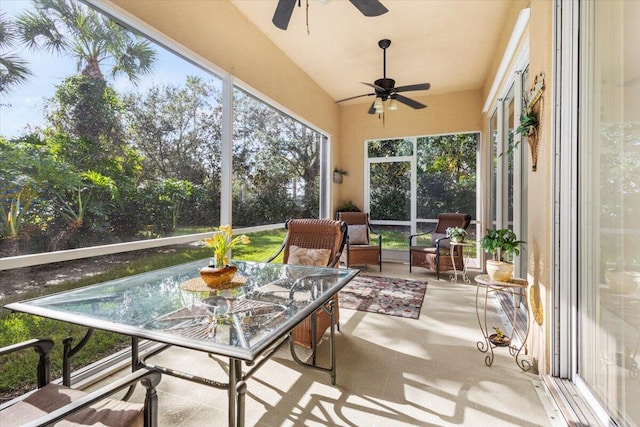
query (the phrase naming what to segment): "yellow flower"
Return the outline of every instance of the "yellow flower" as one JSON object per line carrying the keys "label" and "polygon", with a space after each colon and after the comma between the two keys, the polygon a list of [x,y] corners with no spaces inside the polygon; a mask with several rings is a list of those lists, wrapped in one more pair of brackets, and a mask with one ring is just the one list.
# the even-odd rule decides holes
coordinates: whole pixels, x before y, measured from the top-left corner
{"label": "yellow flower", "polygon": [[213,238],[205,238],[204,241],[207,245],[213,249],[217,267],[221,267],[228,264],[229,261],[227,255],[228,252],[239,244],[250,244],[250,239],[245,235],[239,236],[234,238],[232,232],[232,227],[229,225],[223,225],[219,227],[219,231],[214,233]]}

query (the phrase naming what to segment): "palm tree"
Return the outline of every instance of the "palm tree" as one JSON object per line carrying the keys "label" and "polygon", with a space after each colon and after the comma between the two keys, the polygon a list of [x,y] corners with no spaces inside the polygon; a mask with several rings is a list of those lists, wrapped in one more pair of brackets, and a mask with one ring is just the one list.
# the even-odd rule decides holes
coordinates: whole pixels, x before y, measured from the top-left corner
{"label": "palm tree", "polygon": [[56,53],[65,53],[76,58],[78,71],[83,75],[96,79],[105,80],[100,66],[109,64],[111,77],[124,73],[134,84],[140,75],[150,73],[157,54],[150,44],[109,18],[83,6],[74,0],[32,0],[33,10],[24,13],[18,17],[17,25],[21,39],[31,49],[41,49]]}
{"label": "palm tree", "polygon": [[11,90],[10,88],[26,81],[32,73],[27,67],[27,62],[9,52],[14,46],[17,39],[17,29],[15,24],[9,20],[6,14],[0,14],[0,93]]}

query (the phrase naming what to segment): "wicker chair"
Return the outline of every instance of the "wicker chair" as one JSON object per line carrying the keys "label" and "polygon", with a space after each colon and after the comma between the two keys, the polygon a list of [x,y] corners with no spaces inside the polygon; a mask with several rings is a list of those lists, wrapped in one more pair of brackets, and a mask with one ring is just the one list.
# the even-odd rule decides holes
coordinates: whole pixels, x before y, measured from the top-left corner
{"label": "wicker chair", "polygon": [[[416,266],[425,268],[431,271],[436,271],[438,281],[440,272],[453,270],[453,265],[450,252],[449,240],[446,236],[446,229],[449,227],[459,227],[467,229],[471,221],[471,216],[467,214],[457,213],[443,213],[438,215],[438,221],[435,227],[428,232],[411,235],[409,239],[410,255],[410,273],[412,270],[412,266]],[[456,270],[463,270],[464,262],[462,255],[462,251],[460,247],[454,247],[454,252],[453,256]],[[418,246],[413,244],[414,238],[431,233],[432,246]]]}
{"label": "wicker chair", "polygon": [[[348,267],[355,265],[366,265],[371,264],[378,265],[381,272],[382,267],[381,248],[382,240],[382,236],[371,228],[369,221],[369,214],[361,212],[337,212],[337,220],[343,221],[348,224],[348,233],[346,246],[346,250],[343,252],[341,261]],[[375,234],[377,237],[377,242],[373,243],[370,239],[370,234]]]}
{"label": "wicker chair", "polygon": [[[142,369],[138,370],[95,391],[88,393],[62,385],[50,383],[49,355],[55,344],[49,339],[34,339],[5,347],[0,348],[0,356],[12,357],[15,352],[33,349],[39,356],[37,371],[37,390],[10,401],[0,406],[0,425],[4,427],[28,425],[52,425],[58,421],[64,420],[64,426],[108,425],[113,426],[157,426],[157,397],[156,388],[162,376],[159,372]],[[145,404],[125,402],[107,397],[129,387],[139,381],[146,389]]]}
{"label": "wicker chair", "polygon": [[[291,254],[293,245],[301,248],[314,250],[321,249],[329,250],[322,262],[322,266],[332,267],[339,266],[339,261],[345,244],[347,232],[347,226],[344,222],[324,219],[291,219],[286,222],[287,235],[282,245],[275,255],[266,262],[272,262],[279,254],[283,253],[283,264],[296,263]],[[293,332],[294,343],[313,349],[314,356],[317,345],[324,333],[330,325],[330,317],[324,310],[320,309],[296,326]],[[333,297],[334,315],[334,324],[338,325],[339,319],[338,299],[337,294]],[[312,326],[315,322],[316,326],[315,331]]]}

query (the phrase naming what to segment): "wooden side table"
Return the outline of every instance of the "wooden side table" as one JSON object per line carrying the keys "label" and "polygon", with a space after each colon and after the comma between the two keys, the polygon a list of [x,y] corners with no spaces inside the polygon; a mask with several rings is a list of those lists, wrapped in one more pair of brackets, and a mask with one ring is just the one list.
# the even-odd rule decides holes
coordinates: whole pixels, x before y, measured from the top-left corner
{"label": "wooden side table", "polygon": [[464,251],[465,247],[469,247],[474,245],[473,243],[457,242],[450,242],[450,251],[451,261],[453,265],[454,274],[450,276],[451,282],[457,283],[458,272],[456,268],[456,265],[454,257],[455,247],[460,247],[461,254],[463,261],[463,265],[461,273],[461,276],[464,282],[465,283],[469,284],[470,280],[466,272],[466,262],[464,256]]}
{"label": "wooden side table", "polygon": [[[491,366],[494,359],[494,353],[493,349],[497,347],[508,347],[510,354],[515,357],[516,363],[523,371],[528,371],[531,367],[530,361],[521,358],[521,353],[527,341],[530,327],[530,317],[527,309],[526,322],[526,329],[522,338],[522,343],[518,346],[513,344],[513,338],[518,333],[518,328],[516,320],[517,308],[515,304],[511,321],[512,327],[510,335],[506,335],[502,341],[497,340],[496,334],[490,334],[488,330],[487,321],[487,306],[489,295],[498,292],[504,292],[514,295],[520,295],[524,294],[525,301],[528,301],[527,295],[528,291],[528,283],[525,279],[517,278],[513,278],[507,282],[496,281],[491,279],[490,275],[478,275],[475,279],[477,287],[476,298],[476,312],[479,325],[483,336],[483,340],[476,343],[478,350],[484,353],[488,353],[485,358],[485,365]],[[481,287],[485,289],[484,302],[481,303],[480,291]],[[483,315],[479,314],[482,309]]]}

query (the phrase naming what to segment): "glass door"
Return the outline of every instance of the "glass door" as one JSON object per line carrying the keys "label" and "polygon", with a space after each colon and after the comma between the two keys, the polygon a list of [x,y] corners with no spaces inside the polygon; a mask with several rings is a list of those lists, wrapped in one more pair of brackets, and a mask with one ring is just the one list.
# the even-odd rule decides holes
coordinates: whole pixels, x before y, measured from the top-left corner
{"label": "glass door", "polygon": [[578,191],[579,200],[578,229],[578,377],[613,419],[612,425],[627,426],[640,426],[640,277],[640,52],[637,47],[640,39],[640,2],[581,2],[579,118]]}

